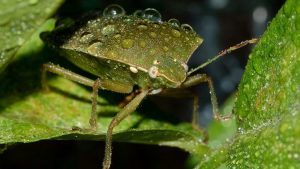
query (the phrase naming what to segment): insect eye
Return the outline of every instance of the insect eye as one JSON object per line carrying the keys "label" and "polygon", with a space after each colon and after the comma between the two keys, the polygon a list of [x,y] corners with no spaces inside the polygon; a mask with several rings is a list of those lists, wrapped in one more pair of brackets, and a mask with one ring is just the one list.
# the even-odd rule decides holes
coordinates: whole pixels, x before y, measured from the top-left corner
{"label": "insect eye", "polygon": [[124,16],[126,12],[125,11],[120,5],[114,4],[112,4],[108,6],[104,9],[103,14],[104,17],[109,17],[113,18],[117,17]]}

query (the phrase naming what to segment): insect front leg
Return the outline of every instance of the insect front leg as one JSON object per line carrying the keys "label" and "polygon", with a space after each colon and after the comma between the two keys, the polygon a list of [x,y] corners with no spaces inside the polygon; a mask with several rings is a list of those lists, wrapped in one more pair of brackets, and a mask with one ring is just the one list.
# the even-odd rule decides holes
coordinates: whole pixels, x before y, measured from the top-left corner
{"label": "insect front leg", "polygon": [[49,90],[48,86],[46,82],[46,78],[47,72],[51,72],[62,76],[70,80],[72,80],[87,86],[91,86],[93,88],[92,97],[92,109],[90,118],[89,123],[92,130],[95,131],[97,127],[96,116],[97,118],[96,109],[97,105],[98,89],[102,87],[101,84],[100,79],[92,80],[88,78],[82,76],[70,71],[52,63],[46,63],[48,64],[43,64],[42,75],[42,85],[43,89],[48,90]]}
{"label": "insect front leg", "polygon": [[[186,80],[181,86],[181,88],[187,88],[198,85],[198,84],[203,83],[208,83],[209,91],[210,89],[211,100],[213,112],[213,117],[218,120],[222,119],[221,118],[219,112],[218,104],[217,99],[213,85],[213,82],[210,77],[205,74],[195,74],[197,75],[189,76]],[[198,108],[198,101],[196,104],[195,98],[194,96],[194,107],[193,118],[198,116],[194,115],[198,109],[195,111],[196,107],[195,109],[196,105]],[[194,121],[197,119],[193,120]]]}
{"label": "insect front leg", "polygon": [[141,102],[147,95],[149,91],[147,90],[142,90],[138,95],[136,92],[136,96],[113,118],[109,125],[107,132],[106,139],[105,152],[105,156],[103,162],[103,169],[109,169],[111,164],[112,148],[112,136],[114,127],[116,127],[119,123],[133,112],[135,111],[135,110]]}

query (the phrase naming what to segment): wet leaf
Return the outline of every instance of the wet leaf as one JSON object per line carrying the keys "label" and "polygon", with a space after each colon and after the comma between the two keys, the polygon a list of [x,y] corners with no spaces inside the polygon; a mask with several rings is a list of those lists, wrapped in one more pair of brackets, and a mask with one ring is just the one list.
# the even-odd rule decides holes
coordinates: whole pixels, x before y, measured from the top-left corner
{"label": "wet leaf", "polygon": [[62,4],[63,0],[48,1],[42,0],[27,0],[23,1],[13,0],[2,0],[0,3],[0,35],[0,72],[14,59],[16,54],[20,48],[31,36],[35,32],[38,27],[42,25],[45,20],[55,12],[58,7]]}
{"label": "wet leaf", "polygon": [[196,167],[199,168],[296,168],[300,168],[300,129],[299,125],[300,119],[300,16],[300,1],[296,0],[288,0],[273,20],[269,27],[262,37],[260,41],[251,54],[243,79],[239,87],[239,93],[236,104],[235,111],[237,122],[238,132],[235,138],[231,142],[225,143],[222,147],[211,152],[209,156]]}

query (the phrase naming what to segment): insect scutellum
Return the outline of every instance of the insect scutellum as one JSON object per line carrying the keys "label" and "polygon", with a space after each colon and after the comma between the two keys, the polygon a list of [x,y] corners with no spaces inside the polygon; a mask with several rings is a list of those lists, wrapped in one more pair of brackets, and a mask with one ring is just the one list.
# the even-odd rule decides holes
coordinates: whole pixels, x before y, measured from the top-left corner
{"label": "insect scutellum", "polygon": [[[91,130],[97,131],[96,111],[98,92],[99,89],[108,90],[121,93],[131,93],[127,104],[112,120],[108,127],[106,138],[105,155],[103,162],[103,169],[110,169],[112,152],[111,148],[113,129],[125,118],[133,112],[147,95],[157,95],[172,97],[172,93],[176,92],[180,97],[190,97],[194,99],[192,124],[195,128],[200,130],[198,124],[197,118],[198,110],[198,96],[189,89],[201,83],[207,83],[210,91],[214,117],[220,120],[217,101],[211,78],[205,74],[192,74],[223,55],[247,44],[256,42],[256,39],[243,42],[222,52],[214,58],[194,69],[188,71],[187,63],[192,54],[203,41],[203,40],[193,29],[189,24],[181,24],[178,20],[173,18],[166,21],[161,21],[161,15],[157,10],[150,8],[135,11],[132,15],[126,15],[124,10],[120,5],[113,4],[106,7],[101,15],[95,14],[88,15],[78,21],[73,21],[57,26],[57,28],[50,32],[45,32],[41,34],[41,38],[51,47],[58,51],[59,54],[80,68],[96,76],[95,80],[90,79],[70,71],[52,63],[43,64],[42,83],[44,88],[47,88],[46,79],[46,72],[48,71],[93,88],[92,97],[92,108],[90,122]],[[133,86],[139,86],[139,91],[133,91]],[[180,93],[188,93],[189,95],[181,96]]]}

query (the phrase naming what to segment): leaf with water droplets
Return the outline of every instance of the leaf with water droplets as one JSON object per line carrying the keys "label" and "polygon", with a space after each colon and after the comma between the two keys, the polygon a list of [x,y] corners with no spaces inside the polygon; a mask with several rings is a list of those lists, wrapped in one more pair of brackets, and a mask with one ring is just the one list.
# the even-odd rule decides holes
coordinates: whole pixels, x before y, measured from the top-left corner
{"label": "leaf with water droplets", "polygon": [[232,143],[223,145],[220,149],[214,152],[206,161],[202,161],[198,166],[200,168],[217,168],[217,167],[240,168],[300,168],[300,129],[299,125],[300,121],[300,42],[299,38],[300,32],[300,7],[300,1],[296,0],[288,0],[279,12],[251,54],[243,79],[239,87],[239,95],[236,104],[235,110],[238,128],[238,133]]}
{"label": "leaf with water droplets", "polygon": [[4,70],[4,69],[14,58],[14,57],[20,48],[30,37],[43,22],[62,4],[63,0],[54,0],[56,1],[48,0],[27,0],[23,1],[15,0],[2,0],[0,3],[0,39],[0,71]]}

